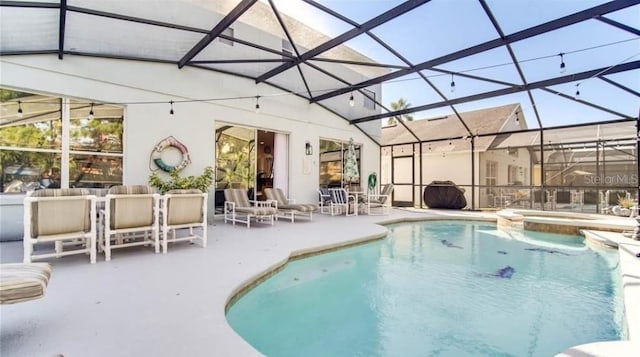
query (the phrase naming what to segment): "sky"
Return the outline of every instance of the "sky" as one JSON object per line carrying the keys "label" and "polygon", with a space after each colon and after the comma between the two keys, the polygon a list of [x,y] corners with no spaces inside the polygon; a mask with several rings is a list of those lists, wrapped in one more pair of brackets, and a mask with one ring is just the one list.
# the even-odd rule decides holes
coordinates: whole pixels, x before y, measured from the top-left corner
{"label": "sky", "polygon": [[[565,28],[513,43],[512,48],[529,83],[588,70],[640,60],[640,38],[632,34],[596,20],[589,20]],[[415,64],[497,38],[498,34],[477,0],[434,0],[371,31]],[[607,1],[581,0],[486,0],[506,35],[601,4]],[[533,95],[544,127],[616,119],[620,116],[589,107],[541,90],[534,90]],[[610,108],[627,116],[637,116],[640,105],[639,98],[594,77],[583,81],[554,86],[549,89],[574,97],[579,89],[581,99]],[[505,47],[489,51],[442,65],[437,68],[518,84],[522,83]],[[414,106],[443,101],[416,73],[383,85],[383,104],[388,105],[399,98],[404,98]],[[330,36],[337,36],[353,27],[322,13],[301,1],[283,0],[275,2],[279,10]],[[398,5],[403,1],[369,0],[319,0],[318,2],[361,23]],[[454,76],[455,91],[450,91],[451,76],[431,71],[422,71],[449,99],[505,88],[501,85]],[[532,105],[524,92],[455,106],[459,112],[519,102],[522,106],[529,128],[538,127]],[[380,63],[404,65],[402,61],[367,36],[362,35],[345,44]],[[640,29],[640,5],[609,14],[605,17]],[[636,91],[640,91],[640,69],[606,77]],[[415,119],[435,117],[453,113],[449,106],[439,109],[413,114]],[[560,53],[565,53],[566,72],[560,73]]]}

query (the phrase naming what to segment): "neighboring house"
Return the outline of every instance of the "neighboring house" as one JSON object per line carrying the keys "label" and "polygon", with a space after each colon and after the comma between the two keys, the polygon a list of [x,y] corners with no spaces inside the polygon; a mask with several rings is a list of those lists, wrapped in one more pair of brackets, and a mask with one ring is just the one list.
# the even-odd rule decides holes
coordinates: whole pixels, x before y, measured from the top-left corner
{"label": "neighboring house", "polygon": [[[531,157],[528,149],[503,146],[503,142],[509,135],[476,136],[474,152],[476,182],[472,182],[471,140],[467,131],[454,114],[442,117],[412,121],[404,123],[417,136],[418,140],[401,124],[396,124],[382,128],[382,145],[381,172],[382,182],[391,182],[395,183],[394,202],[419,206],[422,199],[422,193],[419,189],[421,176],[423,186],[435,181],[449,180],[464,188],[468,206],[471,206],[471,185],[481,186],[476,190],[476,207],[487,207],[504,204],[501,193],[498,188],[485,186],[526,186],[532,183]],[[495,133],[518,130],[527,128],[526,122],[519,104],[511,104],[503,106],[461,113],[460,115],[472,133]],[[419,140],[423,142],[421,155],[412,155],[420,152]]]}

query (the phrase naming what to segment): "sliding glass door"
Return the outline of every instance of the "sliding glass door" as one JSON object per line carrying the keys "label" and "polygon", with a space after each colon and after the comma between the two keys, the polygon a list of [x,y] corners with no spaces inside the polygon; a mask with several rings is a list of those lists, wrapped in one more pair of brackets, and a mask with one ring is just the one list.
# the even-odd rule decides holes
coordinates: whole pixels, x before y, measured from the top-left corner
{"label": "sliding glass door", "polygon": [[216,208],[222,208],[224,200],[223,190],[229,188],[246,189],[249,199],[265,200],[264,189],[272,187],[281,188],[285,194],[288,194],[288,135],[266,130],[223,124],[216,124]]}

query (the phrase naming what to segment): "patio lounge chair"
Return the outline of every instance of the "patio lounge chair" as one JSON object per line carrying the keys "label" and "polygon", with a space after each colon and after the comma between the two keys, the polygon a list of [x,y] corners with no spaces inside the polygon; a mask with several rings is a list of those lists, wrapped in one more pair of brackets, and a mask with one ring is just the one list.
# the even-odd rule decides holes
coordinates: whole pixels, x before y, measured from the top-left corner
{"label": "patio lounge chair", "polygon": [[391,202],[391,194],[394,188],[394,184],[385,184],[381,190],[380,194],[371,194],[367,196],[367,215],[373,215],[377,214],[382,215],[388,215]]}
{"label": "patio lounge chair", "polygon": [[[345,189],[341,188],[331,188],[329,190],[331,198],[330,209],[331,215],[342,214],[343,208],[346,216],[353,215],[357,215],[357,202],[355,196],[349,194]],[[353,212],[349,213],[350,204],[353,208]]]}
{"label": "patio lounge chair", "polygon": [[[186,190],[170,190],[161,199],[162,220],[161,227],[163,236],[162,241],[163,254],[167,254],[167,247],[169,242],[192,241],[195,239],[199,239],[203,248],[207,247],[207,194],[195,189],[190,189]],[[189,232],[188,236],[182,237],[176,237],[176,229],[185,229],[188,228]],[[194,234],[194,228],[201,228],[201,235]],[[168,237],[171,232],[171,238]]]}
{"label": "patio lounge chair", "polygon": [[250,227],[251,218],[253,218],[257,221],[262,221],[269,220],[272,226],[274,224],[274,220],[277,213],[277,209],[271,206],[271,202],[267,201],[253,201],[253,206],[249,201],[246,191],[243,189],[225,189],[225,199],[224,220],[226,224],[230,220],[234,226],[236,222],[245,223],[249,229]]}
{"label": "patio lounge chair", "polygon": [[45,263],[29,263],[25,264],[19,263],[13,263],[9,264],[4,264],[0,265],[0,304],[10,304],[37,299],[43,297],[51,275],[51,268],[49,264]]}
{"label": "patio lounge chair", "polygon": [[318,205],[314,204],[296,204],[294,200],[286,198],[283,192],[280,188],[265,188],[264,191],[268,201],[274,201],[279,215],[284,218],[290,219],[293,224],[296,216],[307,217],[311,222],[313,212],[318,209]]}
{"label": "patio lounge chair", "polygon": [[[92,195],[85,189],[45,189],[36,191],[24,199],[24,234],[23,238],[24,252],[24,263],[29,263],[34,259],[53,257],[59,257],[74,254],[89,254],[91,263],[96,263],[96,197]],[[39,243],[54,243],[55,252],[51,253],[34,254],[34,246]]]}
{"label": "patio lounge chair", "polygon": [[104,227],[104,235],[100,234],[100,249],[104,250],[106,260],[110,261],[112,249],[144,245],[154,245],[156,253],[159,253],[159,195],[154,193],[151,187],[143,185],[133,185],[129,186],[115,186],[109,189],[108,193],[105,197],[105,208],[100,213],[101,227]]}

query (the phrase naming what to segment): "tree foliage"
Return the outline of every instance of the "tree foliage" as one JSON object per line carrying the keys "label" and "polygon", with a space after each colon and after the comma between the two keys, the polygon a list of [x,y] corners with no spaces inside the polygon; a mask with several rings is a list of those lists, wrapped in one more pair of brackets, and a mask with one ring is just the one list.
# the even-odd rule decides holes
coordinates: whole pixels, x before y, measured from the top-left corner
{"label": "tree foliage", "polygon": [[[390,105],[393,111],[397,111],[407,109],[412,105],[404,98],[400,98],[396,101],[391,103]],[[388,125],[392,125],[399,121],[413,121],[413,116],[409,114],[399,115],[392,117],[388,118]]]}

